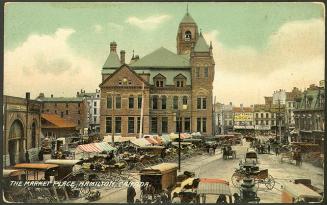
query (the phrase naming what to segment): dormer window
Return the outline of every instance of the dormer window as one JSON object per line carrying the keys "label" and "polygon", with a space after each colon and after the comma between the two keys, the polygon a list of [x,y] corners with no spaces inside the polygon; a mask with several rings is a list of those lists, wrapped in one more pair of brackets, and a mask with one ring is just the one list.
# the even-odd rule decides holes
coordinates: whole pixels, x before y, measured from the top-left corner
{"label": "dormer window", "polygon": [[184,75],[180,74],[178,74],[174,79],[174,80],[176,87],[184,87],[186,85],[186,81],[187,79]]}
{"label": "dormer window", "polygon": [[153,80],[155,87],[164,87],[166,81],[166,77],[162,75],[160,73],[154,77]]}
{"label": "dormer window", "polygon": [[190,31],[186,31],[185,34],[185,41],[190,41],[192,39],[192,35]]}

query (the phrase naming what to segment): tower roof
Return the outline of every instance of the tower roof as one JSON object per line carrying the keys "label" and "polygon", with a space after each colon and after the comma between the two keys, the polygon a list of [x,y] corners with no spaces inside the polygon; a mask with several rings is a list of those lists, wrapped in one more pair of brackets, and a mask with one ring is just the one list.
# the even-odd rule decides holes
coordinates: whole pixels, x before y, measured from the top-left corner
{"label": "tower roof", "polygon": [[201,33],[200,33],[199,37],[196,43],[194,48],[194,52],[208,52],[210,48],[209,47]]}
{"label": "tower roof", "polygon": [[120,62],[118,54],[115,52],[110,52],[110,53],[103,67],[104,68],[117,68],[121,66],[121,62]]}
{"label": "tower roof", "polygon": [[149,67],[156,68],[154,67],[167,68],[189,67],[190,67],[189,59],[188,61],[185,57],[183,57],[178,55],[167,49],[163,47],[160,47],[160,48],[145,56],[139,60],[135,62],[130,64],[131,67]]}
{"label": "tower roof", "polygon": [[187,12],[183,18],[181,22],[182,23],[194,23],[195,24],[196,23],[189,13]]}

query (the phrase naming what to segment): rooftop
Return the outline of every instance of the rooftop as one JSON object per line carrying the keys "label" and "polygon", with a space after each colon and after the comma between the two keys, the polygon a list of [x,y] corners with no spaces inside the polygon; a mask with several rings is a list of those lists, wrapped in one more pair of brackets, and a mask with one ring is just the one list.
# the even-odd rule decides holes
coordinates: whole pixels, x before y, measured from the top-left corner
{"label": "rooftop", "polygon": [[185,57],[185,55],[181,56],[176,54],[169,50],[163,47],[160,47],[160,48],[147,55],[135,62],[129,65],[133,68],[143,68],[147,67],[156,68],[187,68],[191,67],[189,60]]}
{"label": "rooftop", "polygon": [[187,12],[181,21],[181,23],[194,23],[195,25],[195,22],[191,15],[190,16],[189,12]]}
{"label": "rooftop", "polygon": [[41,97],[36,99],[37,101],[46,102],[81,102],[85,99],[82,97]]}
{"label": "rooftop", "polygon": [[53,114],[42,114],[41,117],[52,124],[54,125],[52,126],[47,125],[43,126],[42,124],[42,128],[75,128],[76,126],[76,124],[72,122],[62,118],[57,115]]}
{"label": "rooftop", "polygon": [[194,50],[196,52],[207,52],[209,51],[209,47],[206,42],[202,35],[201,33],[195,45]]}
{"label": "rooftop", "polygon": [[110,52],[108,57],[104,65],[103,64],[103,68],[118,68],[122,65],[121,64],[118,54],[115,52]]}

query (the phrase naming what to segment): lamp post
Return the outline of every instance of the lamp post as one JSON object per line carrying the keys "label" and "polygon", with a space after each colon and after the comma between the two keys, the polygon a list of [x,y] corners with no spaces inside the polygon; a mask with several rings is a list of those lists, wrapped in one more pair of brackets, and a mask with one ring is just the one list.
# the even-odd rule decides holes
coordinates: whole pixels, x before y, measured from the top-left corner
{"label": "lamp post", "polygon": [[[182,124],[181,121],[182,121],[181,118],[181,111],[179,110],[177,110],[176,115],[176,120],[179,126],[177,127],[179,127],[178,132],[179,135],[178,140],[178,169],[180,172],[181,168],[181,135],[180,137]],[[187,110],[187,105],[183,105],[182,108],[182,110]]]}

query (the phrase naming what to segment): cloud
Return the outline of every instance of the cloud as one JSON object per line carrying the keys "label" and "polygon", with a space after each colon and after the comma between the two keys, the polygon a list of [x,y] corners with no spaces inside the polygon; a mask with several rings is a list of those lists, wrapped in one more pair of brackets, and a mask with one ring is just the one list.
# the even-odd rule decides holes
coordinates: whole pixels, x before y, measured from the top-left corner
{"label": "cloud", "polygon": [[108,28],[114,30],[119,31],[123,31],[124,27],[121,25],[115,23],[109,22],[108,24]]}
{"label": "cloud", "polygon": [[101,25],[97,24],[98,25],[94,25],[94,31],[97,33],[101,33],[103,31],[103,27]]}
{"label": "cloud", "polygon": [[87,57],[78,55],[68,44],[68,40],[75,31],[74,29],[66,28],[60,28],[54,33],[49,35],[39,34],[30,35],[21,45],[12,50],[6,51],[4,54],[4,93],[17,96],[24,96],[24,92],[31,91],[34,96],[41,92],[50,95],[52,93],[65,96],[74,96],[76,90],[80,90],[82,88],[96,88],[100,81],[100,71],[99,66],[90,61]]}
{"label": "cloud", "polygon": [[247,104],[260,103],[264,102],[263,96],[271,96],[274,90],[282,88],[290,91],[295,86],[303,89],[314,83],[318,84],[319,80],[324,79],[324,57],[325,53],[324,46],[325,42],[324,33],[324,21],[320,19],[310,19],[312,20],[296,21],[286,23],[279,28],[274,34],[269,37],[267,45],[262,51],[246,46],[235,48],[228,48],[219,42],[219,32],[215,30],[204,34],[206,40],[212,41],[213,46],[213,50],[216,67],[214,86],[214,92],[217,96],[219,101],[227,103],[230,101]]}
{"label": "cloud", "polygon": [[150,16],[144,19],[140,19],[140,18],[134,16],[128,17],[129,18],[125,21],[128,23],[142,29],[147,30],[153,29],[157,28],[160,24],[170,19],[172,17],[168,15],[163,14],[165,15],[162,15]]}

